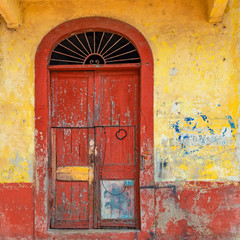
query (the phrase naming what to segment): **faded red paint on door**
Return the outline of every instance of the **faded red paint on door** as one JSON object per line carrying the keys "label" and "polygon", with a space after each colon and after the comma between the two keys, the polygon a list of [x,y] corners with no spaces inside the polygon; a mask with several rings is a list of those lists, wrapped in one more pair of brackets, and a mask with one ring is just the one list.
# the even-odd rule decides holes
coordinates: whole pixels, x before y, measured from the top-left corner
{"label": "faded red paint on door", "polygon": [[51,197],[52,201],[51,228],[88,228],[117,227],[129,227],[134,228],[139,227],[139,162],[140,149],[139,136],[139,97],[140,93],[139,82],[139,70],[120,70],[85,71],[51,71],[51,109],[50,113],[51,119],[51,135],[52,163],[51,167],[52,183]]}

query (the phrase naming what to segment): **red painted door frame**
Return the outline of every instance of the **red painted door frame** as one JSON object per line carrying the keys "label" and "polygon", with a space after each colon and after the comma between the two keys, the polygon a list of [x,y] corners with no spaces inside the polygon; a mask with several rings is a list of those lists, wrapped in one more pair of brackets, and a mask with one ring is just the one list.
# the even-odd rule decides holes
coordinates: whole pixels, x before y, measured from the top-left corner
{"label": "red painted door frame", "polygon": [[[85,236],[89,239],[96,239],[110,236],[112,231],[104,229],[94,231],[82,230],[72,233],[68,231],[58,231],[49,229],[49,216],[48,211],[50,203],[48,201],[50,178],[48,169],[50,156],[49,147],[50,142],[49,135],[49,94],[50,69],[48,69],[48,64],[51,52],[57,43],[66,37],[73,33],[80,32],[87,30],[108,30],[122,35],[131,41],[136,47],[139,53],[141,59],[140,74],[140,107],[141,111],[140,120],[140,136],[141,158],[140,187],[141,230],[123,231],[125,230],[114,231],[112,234],[117,238],[132,239],[136,238],[143,239],[150,237],[154,231],[154,189],[150,187],[154,184],[153,136],[153,59],[151,50],[146,40],[140,32],[133,27],[125,23],[120,21],[102,17],[89,17],[69,21],[58,26],[52,30],[44,37],[39,46],[36,54],[35,63],[35,127],[36,131],[35,136],[35,189],[34,210],[35,218],[34,229],[35,239],[46,239],[50,237],[57,237],[64,239],[68,236],[72,239],[78,239]],[[68,66],[69,70],[77,66]],[[85,66],[86,70],[94,67]],[[101,68],[107,68],[111,66],[106,65]]]}

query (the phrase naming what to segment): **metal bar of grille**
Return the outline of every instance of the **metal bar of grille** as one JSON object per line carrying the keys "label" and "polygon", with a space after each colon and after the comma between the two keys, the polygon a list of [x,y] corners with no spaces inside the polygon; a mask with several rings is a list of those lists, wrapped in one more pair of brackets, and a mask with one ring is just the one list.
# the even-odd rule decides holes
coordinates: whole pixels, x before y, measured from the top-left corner
{"label": "metal bar of grille", "polygon": [[75,36],[83,48],[84,48],[88,55],[91,54],[89,52],[84,45],[80,40],[76,34]]}
{"label": "metal bar of grille", "polygon": [[67,38],[68,42],[69,42],[76,48],[86,56],[88,56],[86,54],[73,43],[68,39]]}
{"label": "metal bar of grille", "polygon": [[130,44],[132,43],[129,42],[127,43],[121,47],[108,54],[105,56],[104,55],[105,58],[114,53],[120,50]]}
{"label": "metal bar of grille", "polygon": [[81,64],[84,62],[76,61],[67,60],[53,59],[51,57],[50,61],[56,61],[63,62],[67,63],[65,62],[70,62],[81,63]]}
{"label": "metal bar of grille", "polygon": [[114,57],[105,58],[105,60],[113,59],[114,58],[128,54],[132,52],[137,51],[136,49],[126,52],[124,52],[124,53],[113,56]]}
{"label": "metal bar of grille", "polygon": [[107,52],[106,50],[102,55],[104,56],[108,51],[109,53],[110,48],[111,50],[113,46],[114,47],[123,37],[120,37],[122,38],[118,38],[120,39],[114,43],[108,50],[107,48]]}
{"label": "metal bar of grille", "polygon": [[112,33],[112,34],[105,45],[104,46],[100,53],[98,54],[101,54],[107,45],[114,35],[114,33]]}
{"label": "metal bar of grille", "polygon": [[91,54],[92,52],[92,51],[88,38],[86,34],[86,32],[85,33],[84,32],[85,38],[87,42],[90,52]]}
{"label": "metal bar of grille", "polygon": [[96,53],[99,53],[100,48],[103,38],[105,34],[105,32],[103,32],[102,35],[98,48]]}
{"label": "metal bar of grille", "polygon": [[76,54],[81,57],[83,57],[83,56],[71,49],[65,46],[60,43],[58,45],[63,47],[68,50]]}
{"label": "metal bar of grille", "polygon": [[106,63],[118,62],[123,61],[129,61],[136,60],[140,60],[140,58],[128,58],[130,59],[126,59],[114,60],[106,61]]}
{"label": "metal bar of grille", "polygon": [[94,50],[93,52],[95,53],[95,30],[93,33],[93,38]]}
{"label": "metal bar of grille", "polygon": [[84,60],[84,58],[81,58],[83,59],[73,56],[63,53],[59,52],[54,50],[53,52],[59,54],[73,58],[81,60]]}

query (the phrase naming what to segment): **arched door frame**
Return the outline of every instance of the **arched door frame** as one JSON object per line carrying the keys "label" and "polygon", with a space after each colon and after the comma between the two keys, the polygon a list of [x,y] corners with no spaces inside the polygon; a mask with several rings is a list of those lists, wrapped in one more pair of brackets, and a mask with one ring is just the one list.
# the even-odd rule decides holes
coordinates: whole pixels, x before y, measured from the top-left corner
{"label": "arched door frame", "polygon": [[[102,17],[89,17],[68,21],[58,26],[49,32],[42,40],[38,48],[35,59],[35,194],[34,203],[35,227],[34,231],[36,240],[56,236],[63,237],[63,232],[60,233],[55,230],[49,230],[48,204],[48,200],[49,182],[49,160],[50,154],[49,149],[49,101],[48,94],[49,90],[50,72],[48,68],[48,63],[52,50],[59,41],[73,33],[80,32],[87,30],[108,30],[122,35],[134,43],[139,53],[141,59],[140,74],[140,102],[141,106],[140,123],[141,163],[140,180],[140,198],[141,220],[141,231],[132,230],[124,232],[125,231],[114,232],[115,238],[117,233],[125,239],[133,239],[136,235],[147,236],[153,232],[154,220],[154,187],[154,171],[153,148],[153,59],[151,50],[146,40],[138,30],[131,26],[121,21]],[[72,239],[88,234],[89,239],[94,238],[95,235],[99,237],[110,236],[108,230],[96,230],[97,233],[79,229],[78,233],[70,233],[66,231]],[[67,235],[64,235],[65,240]]]}

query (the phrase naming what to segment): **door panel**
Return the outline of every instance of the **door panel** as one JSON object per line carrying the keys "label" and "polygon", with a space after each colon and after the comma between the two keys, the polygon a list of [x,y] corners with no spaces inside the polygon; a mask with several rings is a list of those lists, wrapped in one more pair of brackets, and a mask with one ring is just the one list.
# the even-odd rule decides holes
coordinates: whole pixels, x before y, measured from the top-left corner
{"label": "door panel", "polygon": [[92,160],[92,156],[91,143],[94,138],[94,129],[92,128],[83,129],[57,128],[52,128],[52,172],[53,190],[52,197],[53,209],[51,223],[52,228],[92,228],[93,200],[92,196],[93,194],[93,179],[94,163]]}
{"label": "door panel", "polygon": [[120,71],[79,71],[69,72],[65,71],[53,72],[51,76],[51,137],[52,165],[51,172],[52,180],[51,203],[52,207],[51,220],[51,228],[117,228],[122,227],[135,228],[139,226],[139,120],[139,74],[137,70],[122,70]]}
{"label": "door panel", "polygon": [[57,141],[56,145],[57,151],[56,150],[57,158],[57,165],[58,167],[63,166],[86,166],[89,164],[88,159],[88,153],[89,143],[88,145],[89,137],[88,135],[89,129],[85,128],[79,129],[72,128],[74,129],[66,128],[59,128],[56,132]]}
{"label": "door panel", "polygon": [[126,182],[124,180],[118,181],[101,180],[101,219],[104,220],[106,219],[111,220],[119,220],[134,219],[134,204],[135,206],[134,200],[135,196],[134,189],[134,181],[128,181],[126,186]]}
{"label": "door panel", "polygon": [[88,127],[93,126],[93,72],[87,71],[83,71],[81,72],[53,72],[51,75],[51,127]]}
{"label": "door panel", "polygon": [[[138,181],[138,160],[135,153],[137,148],[134,147],[137,140],[137,138],[133,127],[124,127],[121,126],[117,127],[95,127],[95,141],[97,152],[95,156],[95,161],[98,171],[97,180],[98,186],[97,188],[101,190],[95,194],[99,194],[99,199],[98,204],[101,209],[98,213],[98,227],[102,227],[106,226],[113,227],[123,227],[126,220],[128,220],[128,226],[132,227],[136,225],[138,207],[135,202],[138,193],[137,188],[138,184],[134,183]],[[125,132],[125,136],[122,132],[121,131]],[[120,132],[120,135],[116,135]]]}
{"label": "door panel", "polygon": [[[96,141],[102,145],[100,146],[103,151],[104,148],[104,153],[101,154],[105,154],[104,165],[117,165],[128,164],[130,165],[135,163],[134,152],[134,147],[135,143],[134,136],[134,127],[106,127],[102,128],[97,128],[96,131]],[[97,144],[97,148],[99,147]]]}
{"label": "door panel", "polygon": [[57,181],[56,186],[56,214],[55,218],[59,221],[66,220],[76,221],[81,220],[79,221],[84,220],[88,221],[88,182],[79,182],[77,181],[75,182]]}
{"label": "door panel", "polygon": [[95,91],[94,108],[94,112],[95,126],[133,126],[138,124],[139,118],[139,79],[138,72],[133,70],[127,70],[123,71],[95,71]]}
{"label": "door panel", "polygon": [[[101,179],[136,179],[135,157],[135,153],[134,142],[135,144],[134,127],[96,127],[95,130],[96,152],[95,157],[99,167],[98,171]],[[120,130],[125,131],[125,139],[118,139],[116,135]]]}
{"label": "door panel", "polygon": [[[97,227],[111,227],[115,228],[124,227],[130,227],[134,228],[139,226],[139,193],[139,108],[139,98],[140,94],[139,81],[139,75],[137,70],[126,70],[122,71],[95,71],[94,117],[95,133],[95,143],[97,151],[95,158],[95,162],[97,170],[95,195],[99,197],[97,214]],[[124,191],[116,195],[111,191],[118,191],[124,187]],[[109,186],[109,191],[105,185]]]}

